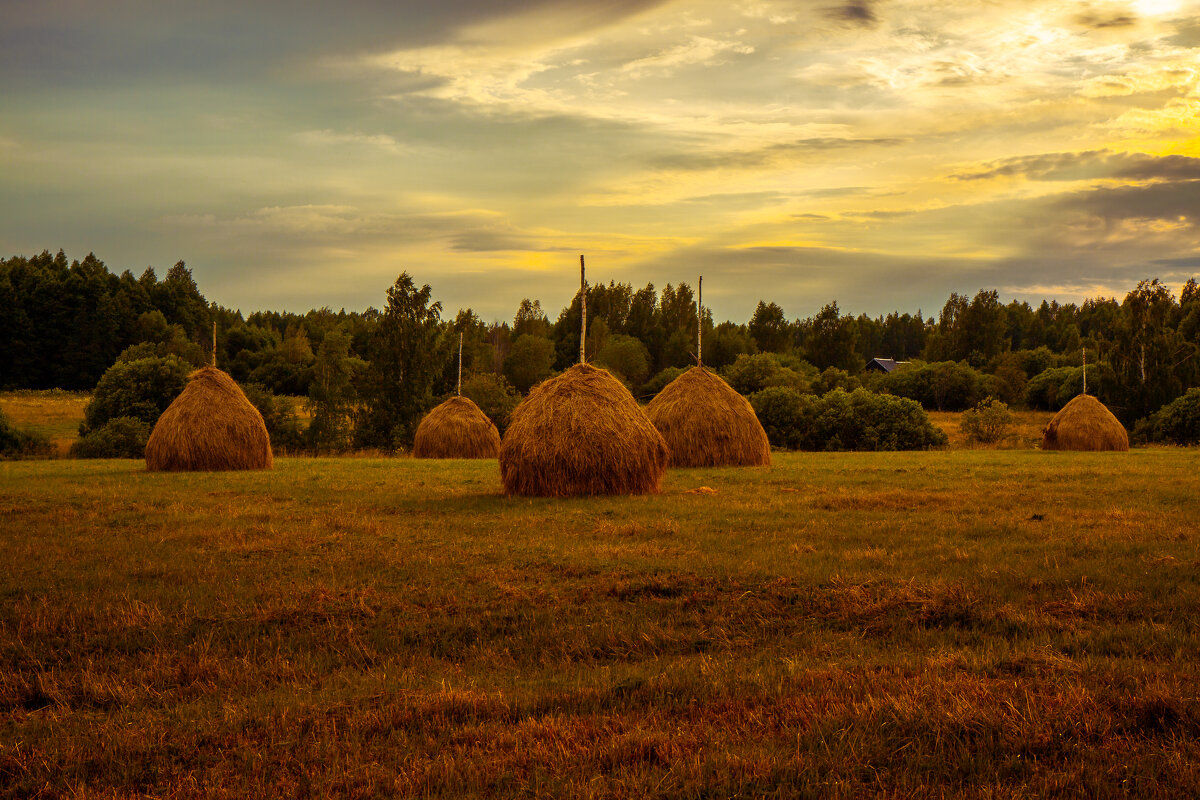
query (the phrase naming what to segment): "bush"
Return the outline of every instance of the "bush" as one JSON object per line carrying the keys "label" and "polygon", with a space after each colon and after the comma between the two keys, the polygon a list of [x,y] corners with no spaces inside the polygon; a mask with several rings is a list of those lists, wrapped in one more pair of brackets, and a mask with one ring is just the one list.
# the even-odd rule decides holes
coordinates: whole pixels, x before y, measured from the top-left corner
{"label": "bush", "polygon": [[102,375],[84,412],[85,418],[79,429],[81,437],[99,429],[112,419],[127,417],[141,420],[152,427],[164,410],[180,393],[186,385],[190,367],[176,356],[169,355],[164,357],[150,357],[115,363]]}
{"label": "bush", "polygon": [[114,418],[78,439],[71,447],[71,455],[80,458],[144,458],[146,445],[152,430],[152,425],[140,419],[124,416]]}
{"label": "bush", "polygon": [[261,384],[247,383],[241,387],[247,398],[263,417],[268,432],[273,452],[294,452],[303,448],[305,440],[302,426],[296,412],[296,401],[291,397],[277,395]]}
{"label": "bush", "polygon": [[650,400],[678,377],[688,370],[688,368],[676,367],[667,367],[658,373],[639,388],[638,400]]}
{"label": "bush", "polygon": [[739,355],[734,363],[723,370],[723,376],[730,386],[743,395],[747,395],[772,387],[788,387],[804,393],[810,393],[816,370],[808,365],[813,374],[808,374],[803,368],[795,369],[783,365],[777,355],[770,353],[762,353],[754,355]]}
{"label": "bush", "polygon": [[963,362],[944,361],[931,363],[915,362],[900,367],[882,378],[876,385],[883,390],[899,397],[915,400],[925,408],[940,410],[964,410],[973,406],[989,394],[987,376]]}
{"label": "bush", "polygon": [[1133,435],[1136,440],[1147,442],[1161,442],[1182,445],[1191,445],[1200,444],[1200,388],[1191,388],[1184,394],[1137,424]]}
{"label": "bush", "polygon": [[[1031,378],[1026,386],[1025,393],[1026,403],[1032,408],[1055,411],[1060,409],[1076,396],[1082,393],[1083,385],[1083,370],[1081,366],[1065,366],[1045,370]],[[1117,379],[1111,367],[1105,362],[1088,365],[1088,392],[1104,402],[1111,400],[1117,384]]]}
{"label": "bush", "polygon": [[608,337],[594,359],[595,365],[607,368],[631,389],[643,383],[649,375],[651,359],[649,352],[643,343],[635,337],[617,334]]}
{"label": "bush", "polygon": [[1013,415],[1006,404],[995,398],[990,396],[977,404],[974,408],[963,413],[960,426],[969,440],[981,443],[994,443],[1008,437],[1013,421]]}
{"label": "bush", "polygon": [[751,395],[750,400],[773,445],[806,450],[910,450],[944,446],[947,440],[944,433],[931,424],[925,411],[913,400],[886,395],[879,395],[860,388],[849,393],[839,388],[819,398],[782,387],[773,387]]}
{"label": "bush", "polygon": [[495,425],[502,436],[506,429],[512,413],[520,402],[521,397],[502,375],[487,372],[473,374],[462,382],[462,395],[472,400]]}
{"label": "bush", "polygon": [[52,449],[48,438],[30,431],[15,428],[4,413],[0,409],[0,457],[5,459],[49,455]]}

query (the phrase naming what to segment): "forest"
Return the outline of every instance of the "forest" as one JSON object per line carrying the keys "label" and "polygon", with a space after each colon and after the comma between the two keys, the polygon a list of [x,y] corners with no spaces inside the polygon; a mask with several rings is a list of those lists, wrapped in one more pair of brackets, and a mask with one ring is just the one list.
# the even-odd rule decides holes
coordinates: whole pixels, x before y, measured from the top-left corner
{"label": "forest", "polygon": [[[552,317],[535,297],[521,300],[511,321],[485,323],[470,307],[451,314],[406,272],[387,290],[385,304],[361,312],[321,308],[306,312],[260,311],[244,314],[207,301],[183,260],[159,278],[154,269],[116,274],[93,254],[70,262],[62,250],[0,260],[0,389],[92,390],[117,366],[169,360],[179,374],[212,359],[215,322],[217,363],[243,385],[284,447],[322,451],[369,447],[387,450],[406,445],[421,414],[457,388],[459,336],[462,340],[463,390],[503,427],[504,417],[533,385],[578,360],[581,297]],[[884,316],[848,315],[832,300],[811,317],[790,319],[778,304],[763,298],[748,321],[716,321],[704,309],[702,360],[745,395],[777,386],[812,394],[860,388],[910,398],[931,409],[962,411],[991,396],[1014,406],[1056,409],[1082,389],[1085,357],[1087,385],[1129,428],[1200,384],[1200,288],[1192,278],[1176,293],[1156,278],[1147,278],[1119,299],[1098,297],[1079,303],[1001,301],[997,290],[982,289],[972,297],[951,293],[937,317],[896,310]],[[588,287],[588,359],[611,370],[643,402],[696,360],[697,303],[687,282],[660,288],[613,282]],[[867,373],[867,363],[877,356],[907,363],[889,374]],[[300,402],[308,417],[304,425],[295,415]]]}

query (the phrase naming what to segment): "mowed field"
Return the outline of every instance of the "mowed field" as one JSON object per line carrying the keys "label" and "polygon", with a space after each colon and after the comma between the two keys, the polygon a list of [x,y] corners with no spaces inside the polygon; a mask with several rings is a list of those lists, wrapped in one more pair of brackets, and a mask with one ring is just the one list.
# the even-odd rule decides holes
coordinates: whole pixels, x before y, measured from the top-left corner
{"label": "mowed field", "polygon": [[1078,454],[999,449],[904,453],[776,453],[771,469],[671,470],[659,496],[558,500],[503,498],[495,462],[280,458],[273,472],[151,475],[138,461],[23,461],[0,466],[0,797],[358,797],[397,796],[756,797],[760,796],[1175,797],[1200,795],[1200,527],[1200,451],[1144,448],[1125,454]]}

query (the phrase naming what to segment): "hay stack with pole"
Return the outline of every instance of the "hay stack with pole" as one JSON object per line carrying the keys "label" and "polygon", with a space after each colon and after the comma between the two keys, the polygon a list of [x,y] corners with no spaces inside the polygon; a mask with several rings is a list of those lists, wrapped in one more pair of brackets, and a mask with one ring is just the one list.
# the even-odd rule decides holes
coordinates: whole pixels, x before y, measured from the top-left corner
{"label": "hay stack with pole", "polygon": [[[702,335],[698,324],[696,366],[679,376],[656,395],[646,408],[647,417],[663,436],[669,448],[671,467],[734,466],[768,466],[770,462],[770,448],[766,434],[749,402],[717,375],[702,365]],[[698,318],[702,318],[701,277],[698,286],[697,308]]]}
{"label": "hay stack with pole", "polygon": [[462,336],[460,332],[457,394],[430,411],[422,420],[415,433],[412,455],[417,458],[447,459],[456,458],[496,458],[500,450],[501,440],[496,426],[478,407],[472,400],[461,395],[462,373]]}
{"label": "hay stack with pole", "polygon": [[552,496],[639,494],[658,492],[668,459],[667,445],[623,384],[608,372],[585,363],[586,316],[586,282],[584,278],[584,259],[581,255],[581,330],[580,363],[534,387],[515,412],[503,439],[499,461],[504,492],[509,495]]}
{"label": "hay stack with pole", "polygon": [[1094,397],[1087,394],[1086,369],[1086,349],[1083,360],[1083,393],[1072,399],[1052,418],[1043,431],[1042,450],[1101,451],[1129,451],[1128,434],[1124,427],[1105,405]]}
{"label": "hay stack with pole", "polygon": [[199,369],[190,374],[187,386],[160,416],[149,438],[145,452],[147,468],[152,471],[207,471],[269,469],[273,466],[273,456],[268,432],[263,417],[228,374],[211,365]]}

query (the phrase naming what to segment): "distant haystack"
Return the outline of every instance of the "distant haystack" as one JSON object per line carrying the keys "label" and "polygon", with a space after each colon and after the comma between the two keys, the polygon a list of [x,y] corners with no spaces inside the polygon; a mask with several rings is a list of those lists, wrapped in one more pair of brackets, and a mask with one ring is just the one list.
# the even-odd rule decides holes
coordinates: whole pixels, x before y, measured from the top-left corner
{"label": "distant haystack", "polygon": [[161,415],[152,431],[145,450],[147,468],[152,471],[203,471],[265,469],[273,467],[273,456],[268,433],[262,416],[230,376],[215,367],[207,366],[193,372],[186,387]]}
{"label": "distant haystack", "polygon": [[499,465],[506,495],[561,496],[657,493],[668,459],[666,444],[624,385],[605,370],[580,363],[534,387],[525,401],[515,410],[502,442]]}
{"label": "distant haystack", "polygon": [[1123,426],[1104,404],[1091,395],[1079,395],[1066,404],[1051,420],[1043,431],[1042,450],[1103,451],[1125,451],[1129,449],[1128,434]]}
{"label": "distant haystack", "polygon": [[701,366],[696,366],[679,376],[656,395],[646,408],[648,418],[664,437],[669,449],[671,466],[682,467],[725,466],[766,466],[770,464],[770,448],[765,432],[749,402],[717,375]]}
{"label": "distant haystack", "polygon": [[501,440],[495,424],[467,397],[455,396],[438,405],[425,416],[416,430],[412,452],[414,457],[439,459],[476,458],[481,459],[496,458],[500,452]]}

